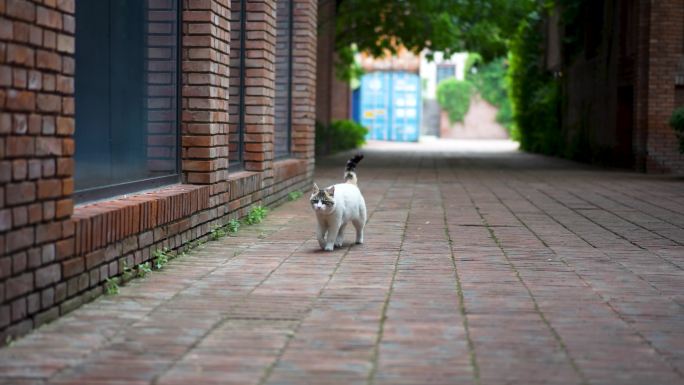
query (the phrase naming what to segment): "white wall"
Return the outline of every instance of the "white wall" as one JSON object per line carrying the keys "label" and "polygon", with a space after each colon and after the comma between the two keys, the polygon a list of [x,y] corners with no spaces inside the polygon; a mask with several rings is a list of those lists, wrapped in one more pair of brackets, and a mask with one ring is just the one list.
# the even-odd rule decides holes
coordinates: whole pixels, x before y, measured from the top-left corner
{"label": "white wall", "polygon": [[423,92],[423,99],[436,99],[436,88],[437,64],[455,64],[455,71],[454,76],[459,80],[465,80],[465,67],[468,53],[464,52],[454,54],[446,58],[442,52],[436,52],[432,61],[428,61],[426,57],[427,52],[422,52],[420,56],[421,61],[420,66],[420,76],[424,85]]}

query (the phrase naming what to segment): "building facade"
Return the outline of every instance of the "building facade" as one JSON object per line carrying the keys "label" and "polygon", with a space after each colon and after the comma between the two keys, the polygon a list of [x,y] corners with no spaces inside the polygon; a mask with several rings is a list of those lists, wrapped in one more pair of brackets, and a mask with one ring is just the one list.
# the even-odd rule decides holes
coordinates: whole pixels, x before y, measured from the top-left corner
{"label": "building facade", "polygon": [[447,57],[441,52],[435,52],[434,57],[429,61],[427,57],[427,51],[421,53],[420,58],[420,76],[423,82],[423,116],[421,124],[421,134],[438,137],[442,136],[443,126],[442,118],[443,112],[437,101],[436,91],[439,83],[443,80],[454,77],[458,80],[465,80],[465,70],[468,53],[458,53]]}
{"label": "building facade", "polygon": [[[679,153],[676,135],[668,122],[675,108],[684,106],[684,0],[651,1],[647,0],[610,1],[585,1],[578,10],[577,23],[564,26],[560,21],[561,8],[548,19],[546,63],[548,69],[557,73],[562,78],[564,103],[560,112],[565,140],[580,153],[590,157],[592,161],[632,168],[652,173],[684,174],[684,155]],[[575,36],[570,45],[561,43],[567,34]]]}
{"label": "building facade", "polygon": [[120,275],[124,266],[132,267],[149,260],[156,249],[178,249],[193,241],[206,239],[211,230],[245,214],[253,205],[274,205],[284,200],[290,191],[307,187],[313,174],[315,106],[317,1],[311,0],[72,0],[2,0],[0,8],[0,337],[21,335],[101,294],[105,280]]}

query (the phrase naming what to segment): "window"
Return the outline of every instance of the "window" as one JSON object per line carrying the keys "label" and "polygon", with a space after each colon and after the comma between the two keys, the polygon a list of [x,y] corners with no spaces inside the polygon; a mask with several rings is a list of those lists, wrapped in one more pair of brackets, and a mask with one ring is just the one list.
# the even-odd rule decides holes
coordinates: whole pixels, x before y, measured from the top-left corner
{"label": "window", "polygon": [[229,147],[229,170],[241,170],[244,166],[244,142],[245,120],[245,89],[243,85],[245,81],[245,34],[241,33],[246,27],[246,0],[233,0],[231,3],[231,38],[230,61],[229,114],[229,133],[228,137]]}
{"label": "window", "polygon": [[293,4],[292,0],[278,0],[276,12],[276,36],[275,59],[275,90],[274,151],[275,159],[290,156],[292,137],[291,133],[292,97],[292,33],[293,29],[292,8]]}
{"label": "window", "polygon": [[443,80],[453,77],[455,77],[455,72],[456,66],[453,64],[439,64],[438,66],[437,64],[436,82],[437,86]]}
{"label": "window", "polygon": [[76,74],[75,81],[76,119],[75,188],[77,201],[98,199],[177,182],[179,178],[178,151],[178,36],[179,14],[176,1],[158,2],[150,0],[76,0]]}

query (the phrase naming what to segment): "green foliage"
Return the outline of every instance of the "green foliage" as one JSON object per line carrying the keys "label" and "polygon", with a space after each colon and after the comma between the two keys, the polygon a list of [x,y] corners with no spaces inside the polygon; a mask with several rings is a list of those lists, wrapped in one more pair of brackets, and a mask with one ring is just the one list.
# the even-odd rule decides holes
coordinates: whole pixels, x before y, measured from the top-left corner
{"label": "green foliage", "polygon": [[162,248],[164,249],[159,249],[154,251],[153,256],[153,266],[155,270],[161,270],[168,262],[170,258],[170,256],[168,248]]}
{"label": "green foliage", "polygon": [[535,7],[537,0],[413,0],[397,1],[375,0],[340,0],[336,12],[336,51],[355,44],[359,51],[368,53],[377,57],[388,53],[395,53],[398,47],[405,47],[416,54],[425,49],[432,51],[443,51],[448,55],[462,51],[480,52],[483,57],[488,60],[505,55],[509,39],[514,33],[519,21]]}
{"label": "green foliage", "polygon": [[681,107],[674,110],[669,122],[670,126],[675,130],[677,137],[679,141],[679,149],[680,153],[684,154],[684,107]]}
{"label": "green foliage", "polygon": [[452,123],[458,122],[462,122],[470,106],[470,100],[473,94],[474,89],[472,84],[468,81],[459,81],[454,78],[450,78],[440,82],[437,88],[437,100],[441,107],[447,112],[449,119]]}
{"label": "green foliage", "polygon": [[134,278],[134,274],[132,268],[128,265],[126,261],[123,261],[121,264],[122,274],[121,278],[123,282],[122,283],[128,282],[129,281]]}
{"label": "green foliage", "polygon": [[[467,79],[472,82],[477,91],[483,99],[498,108],[496,119],[503,126],[508,130],[511,135],[515,140],[515,135],[513,131],[513,117],[512,108],[508,94],[507,72],[506,59],[502,57],[487,63],[480,64],[475,71],[466,73]],[[468,58],[475,57],[480,57],[476,54],[471,54]]]}
{"label": "green foliage", "polygon": [[538,13],[532,13],[523,20],[511,44],[509,76],[509,93],[516,128],[519,132],[521,148],[526,151],[539,152],[552,155],[562,155],[563,149],[563,136],[559,126],[558,113],[560,102],[560,88],[558,80],[543,68],[542,54],[543,36],[540,32],[543,24],[541,18]]}
{"label": "green foliage", "polygon": [[466,79],[473,81],[469,76],[473,74],[473,69],[477,70],[478,66],[482,65],[483,61],[482,56],[478,53],[468,53],[466,60],[464,71],[466,75]]}
{"label": "green foliage", "polygon": [[229,234],[233,234],[237,233],[240,227],[240,223],[239,220],[235,219],[232,219],[227,223],[226,228]]}
{"label": "green foliage", "polygon": [[336,77],[340,80],[347,82],[358,84],[364,72],[359,62],[354,59],[358,51],[355,44],[345,46],[338,47],[337,52],[337,58],[334,64]]}
{"label": "green foliage", "polygon": [[116,278],[106,278],[106,280],[104,286],[105,294],[110,295],[114,295],[119,294],[119,286],[117,281]]}
{"label": "green foliage", "polygon": [[210,231],[210,238],[214,241],[215,241],[227,235],[226,229],[224,227],[220,226],[214,226]]}
{"label": "green foliage", "polygon": [[361,147],[365,142],[365,138],[368,133],[368,129],[361,125],[351,120],[337,120],[332,122],[328,127],[316,122],[316,152],[318,155],[329,154]]}
{"label": "green foliage", "polygon": [[266,216],[268,212],[268,209],[262,206],[259,205],[252,207],[252,208],[244,219],[244,222],[249,225],[257,224],[261,222]]}
{"label": "green foliage", "polygon": [[290,201],[294,201],[300,198],[303,194],[301,191],[293,191],[289,193],[288,194],[288,200]]}
{"label": "green foliage", "polygon": [[138,278],[145,278],[152,270],[150,262],[146,262],[137,266],[137,274],[136,274]]}

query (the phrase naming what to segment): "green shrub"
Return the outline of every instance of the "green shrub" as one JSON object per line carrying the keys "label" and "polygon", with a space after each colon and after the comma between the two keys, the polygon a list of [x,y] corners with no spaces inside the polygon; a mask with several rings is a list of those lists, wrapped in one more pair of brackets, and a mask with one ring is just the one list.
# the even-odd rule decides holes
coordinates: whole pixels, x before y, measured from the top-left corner
{"label": "green shrub", "polygon": [[440,82],[437,88],[437,100],[439,104],[447,113],[451,123],[462,122],[470,106],[470,100],[474,89],[472,84],[467,81],[459,81],[454,78],[450,78]]}
{"label": "green shrub", "polygon": [[509,93],[515,125],[514,130],[518,130],[522,150],[555,155],[563,155],[563,137],[558,118],[558,113],[560,102],[560,88],[558,80],[550,73],[543,68],[542,52],[543,42],[543,36],[539,31],[542,25],[542,20],[538,13],[532,13],[526,20],[522,21],[515,36],[511,42],[510,65],[508,73]]}
{"label": "green shrub", "polygon": [[679,108],[675,109],[670,119],[669,123],[671,127],[675,130],[677,137],[679,141],[679,149],[680,153],[684,154],[684,106]]}
{"label": "green shrub", "polygon": [[368,133],[368,129],[361,125],[351,120],[337,120],[332,122],[328,127],[318,122],[316,124],[316,152],[320,155],[329,154],[361,147],[365,142],[365,138]]}
{"label": "green shrub", "polygon": [[[517,140],[516,133],[513,129],[514,124],[512,108],[508,94],[507,70],[506,59],[502,57],[483,64],[479,65],[476,72],[470,71],[466,73],[467,78],[473,85],[482,98],[494,106],[498,109],[496,120],[507,129],[512,138]],[[472,57],[476,59],[475,63],[480,60],[480,55],[476,54],[470,54],[467,59],[470,61]]]}

